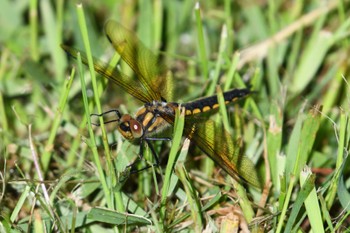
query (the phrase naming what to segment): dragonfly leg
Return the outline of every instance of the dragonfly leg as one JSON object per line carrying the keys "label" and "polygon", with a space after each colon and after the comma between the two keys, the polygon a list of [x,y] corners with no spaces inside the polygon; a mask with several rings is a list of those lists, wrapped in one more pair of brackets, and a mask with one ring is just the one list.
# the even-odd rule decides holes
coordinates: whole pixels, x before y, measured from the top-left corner
{"label": "dragonfly leg", "polygon": [[154,158],[155,162],[153,165],[154,166],[159,166],[159,158],[153,146],[150,141],[146,140],[147,144],[149,147]]}
{"label": "dragonfly leg", "polygon": [[[137,173],[150,168],[153,166],[159,166],[159,158],[151,142],[152,141],[169,141],[172,139],[170,138],[146,138],[140,141],[140,147],[139,158],[132,163],[133,164],[128,165],[128,168],[131,167],[131,169],[130,173],[132,174]],[[143,159],[144,142],[146,142],[149,147],[154,158],[155,162],[154,164],[145,166],[144,168],[138,169],[133,169],[136,163]]]}
{"label": "dragonfly leg", "polygon": [[143,159],[143,150],[144,146],[143,145],[144,141],[142,139],[140,142],[140,146],[138,158],[126,167],[129,168],[130,168],[130,172],[131,174],[138,173],[138,172],[143,170],[147,168],[137,169],[135,169],[135,165],[140,161]]}
{"label": "dragonfly leg", "polygon": [[[100,117],[106,115],[110,113],[115,113],[117,115],[117,119],[112,120],[108,121],[105,121],[104,124],[107,124],[113,122],[117,122],[119,121],[121,117],[121,113],[116,109],[112,109],[112,110],[107,111],[100,114],[94,114],[96,113],[90,114],[90,118],[95,116],[96,117]],[[100,126],[100,123],[91,123],[91,124],[96,126]]]}

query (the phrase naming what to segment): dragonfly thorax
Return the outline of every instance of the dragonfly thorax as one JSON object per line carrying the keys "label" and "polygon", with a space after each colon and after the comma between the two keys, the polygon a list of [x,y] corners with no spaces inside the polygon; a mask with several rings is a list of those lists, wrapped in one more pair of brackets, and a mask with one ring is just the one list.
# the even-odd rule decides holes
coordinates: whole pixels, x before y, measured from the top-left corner
{"label": "dragonfly thorax", "polygon": [[162,116],[170,116],[170,118],[175,116],[175,109],[177,106],[172,103],[168,103],[163,101],[153,101],[146,104],[138,110],[135,116],[136,121],[140,124],[143,130],[143,134],[148,136],[156,134],[161,132],[168,128],[170,125]]}

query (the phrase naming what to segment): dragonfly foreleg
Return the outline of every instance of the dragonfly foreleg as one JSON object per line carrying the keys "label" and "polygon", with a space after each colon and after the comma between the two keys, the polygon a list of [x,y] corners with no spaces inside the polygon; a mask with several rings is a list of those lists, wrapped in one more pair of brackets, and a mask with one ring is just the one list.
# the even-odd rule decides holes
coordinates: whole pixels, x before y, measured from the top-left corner
{"label": "dragonfly foreleg", "polygon": [[[104,124],[112,123],[113,122],[117,122],[119,121],[121,117],[121,113],[117,110],[116,109],[112,109],[112,110],[107,111],[100,114],[94,114],[96,113],[90,114],[90,118],[95,117],[93,116],[98,117],[102,117],[111,113],[115,113],[117,115],[117,119],[110,120],[108,121],[104,121]],[[100,123],[94,123],[92,122],[91,124],[96,126],[100,126]]]}

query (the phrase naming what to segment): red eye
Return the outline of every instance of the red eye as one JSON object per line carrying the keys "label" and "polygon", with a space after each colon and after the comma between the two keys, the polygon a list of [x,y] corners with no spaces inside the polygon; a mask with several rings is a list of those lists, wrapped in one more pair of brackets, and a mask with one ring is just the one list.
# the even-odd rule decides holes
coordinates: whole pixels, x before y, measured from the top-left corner
{"label": "red eye", "polygon": [[120,122],[117,129],[126,139],[132,141],[135,139],[140,138],[143,134],[143,129],[141,124],[129,115],[127,114],[126,114],[121,117]]}
{"label": "red eye", "polygon": [[130,130],[131,130],[134,137],[135,138],[140,138],[143,134],[143,130],[141,124],[137,121],[133,119],[129,121],[130,125]]}

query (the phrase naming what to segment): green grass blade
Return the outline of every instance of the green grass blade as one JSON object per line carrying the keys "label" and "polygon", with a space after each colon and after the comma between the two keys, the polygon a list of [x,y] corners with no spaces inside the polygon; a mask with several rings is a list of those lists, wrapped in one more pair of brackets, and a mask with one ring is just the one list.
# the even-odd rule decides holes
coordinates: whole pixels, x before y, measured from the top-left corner
{"label": "green grass blade", "polygon": [[[4,91],[0,90],[0,124],[4,131],[7,132],[8,132],[8,126],[9,128],[8,121],[6,114],[3,92]],[[9,50],[6,49],[2,50],[2,51],[0,63],[0,83],[3,83],[5,73],[8,59],[9,55],[10,55]],[[4,137],[4,145],[1,145],[0,148],[1,148],[6,145],[7,145],[7,141]]]}
{"label": "green grass blade", "polygon": [[294,176],[297,181],[299,174],[296,174],[296,169],[298,162],[298,156],[300,153],[301,148],[299,147],[299,143],[301,140],[301,134],[302,126],[305,116],[303,112],[300,112],[298,116],[297,120],[295,124],[289,140],[286,158],[286,164],[288,164],[285,169],[285,173],[287,184],[289,183],[289,178],[292,174]]}
{"label": "green grass blade", "polygon": [[277,193],[280,189],[280,176],[279,169],[281,166],[284,171],[284,168],[280,162],[279,164],[279,156],[281,148],[283,128],[283,108],[278,102],[272,102],[270,109],[270,117],[269,128],[267,132],[267,147],[268,159],[270,167],[270,171],[272,182],[275,187]]}
{"label": "green grass blade", "polygon": [[160,215],[163,220],[165,219],[166,206],[167,197],[173,193],[169,193],[169,191],[171,180],[171,176],[175,176],[173,172],[176,161],[178,157],[177,155],[180,148],[181,140],[183,132],[184,124],[185,119],[183,110],[181,110],[181,115],[178,110],[176,110],[176,114],[174,126],[174,133],[172,141],[172,146],[169,155],[169,157],[165,173],[164,182],[162,191],[161,196],[161,210]]}
{"label": "green grass blade", "polygon": [[132,225],[136,224],[140,226],[143,225],[147,225],[152,224],[152,222],[146,218],[142,216],[138,216],[133,214],[123,213],[116,212],[109,209],[99,208],[92,208],[88,214],[87,217],[89,220],[116,225]]}
{"label": "green grass blade", "polygon": [[345,169],[346,168],[350,166],[350,156],[347,156],[347,157],[342,166],[340,171],[340,175],[337,192],[337,195],[342,206],[344,210],[349,211],[350,211],[350,193],[348,189],[347,190],[346,182],[348,178],[347,176],[346,178]]}
{"label": "green grass blade", "polygon": [[188,174],[183,166],[179,166],[177,169],[177,173],[180,180],[184,187],[186,194],[187,199],[191,213],[193,224],[193,228],[194,232],[202,232],[204,228],[203,222],[202,209],[201,203],[199,202],[199,198],[197,194],[197,191],[193,185],[190,179]]}
{"label": "green grass blade", "polygon": [[[313,232],[317,232],[321,233],[325,232],[324,228],[323,227],[323,222],[320,209],[320,206],[318,202],[318,199],[315,187],[314,187],[304,202],[306,210],[311,226]],[[308,177],[312,175],[311,170],[307,167],[305,167],[301,173],[300,178],[300,183],[302,187],[305,183]]]}
{"label": "green grass blade", "polygon": [[31,0],[30,3],[30,18],[29,16],[30,22],[30,35],[31,40],[30,38],[31,51],[30,49],[32,59],[35,61],[38,61],[39,57],[38,44],[38,13],[37,9],[38,5],[38,0]]}
{"label": "green grass blade", "polygon": [[90,115],[88,100],[86,91],[86,87],[83,72],[82,63],[80,55],[80,53],[78,53],[78,72],[80,79],[82,88],[82,92],[84,107],[86,117],[88,124],[88,129],[90,137],[90,142],[89,142],[93,155],[94,162],[96,165],[103,191],[104,191],[107,202],[109,207],[113,209],[113,205],[110,194],[110,190],[108,187],[105,177],[105,175],[100,162],[98,153],[95,141],[94,133],[91,126]]}
{"label": "green grass blade", "polygon": [[300,137],[303,140],[300,140],[298,147],[298,153],[293,174],[299,174],[301,170],[306,164],[307,160],[309,156],[315,141],[317,132],[319,128],[321,120],[321,116],[320,112],[323,108],[319,106],[315,106],[309,113],[303,124]]}
{"label": "green grass blade", "polygon": [[195,9],[194,8],[196,21],[197,28],[197,32],[198,48],[199,57],[201,64],[201,70],[203,75],[207,80],[209,77],[209,69],[208,58],[206,50],[207,47],[205,41],[205,37],[203,29],[202,19],[200,6],[199,2],[196,2]]}
{"label": "green grass blade", "polygon": [[[313,190],[315,186],[314,184],[315,180],[315,176],[314,175],[310,175],[306,180],[294,203],[293,206],[292,210],[289,217],[288,218],[287,225],[286,223],[284,232],[286,233],[291,232],[291,230],[296,219],[297,218],[303,203],[304,203],[307,198],[312,190]],[[281,217],[280,222],[284,221],[283,220]]]}
{"label": "green grass blade", "polygon": [[219,47],[218,56],[215,66],[213,77],[211,80],[211,83],[206,93],[209,95],[214,95],[216,88],[216,87],[218,84],[220,73],[224,58],[227,47],[227,30],[226,25],[223,25],[220,39],[220,43]]}
{"label": "green grass blade", "polygon": [[54,16],[55,15],[53,11],[51,3],[47,1],[43,1],[39,5],[44,25],[45,32],[47,36],[47,40],[48,46],[50,53],[51,58],[52,56],[54,68],[57,80],[60,80],[63,76],[64,66],[65,68],[66,64],[63,54],[63,53],[59,45],[60,45],[60,41],[58,39],[59,37],[56,30],[57,26],[57,21],[55,21]]}
{"label": "green grass blade", "polygon": [[72,69],[71,75],[70,75],[69,79],[66,79],[61,92],[62,93],[61,98],[59,101],[59,104],[57,108],[51,129],[49,137],[46,144],[44,153],[41,157],[42,166],[44,172],[47,171],[51,158],[51,154],[54,146],[54,141],[61,123],[62,117],[62,115],[67,104],[68,96],[70,89],[72,85],[75,73],[75,69]]}
{"label": "green grass blade", "polygon": [[332,181],[329,188],[325,199],[327,203],[327,207],[330,208],[333,204],[336,194],[338,187],[337,188],[339,181],[340,177],[341,167],[343,163],[344,157],[344,148],[346,132],[347,126],[349,123],[347,116],[344,112],[341,112],[340,118],[340,122],[339,131],[340,129],[339,137],[339,141],[337,157],[335,172],[332,178]]}
{"label": "green grass blade", "polygon": [[13,224],[18,217],[18,215],[24,204],[24,203],[28,196],[31,190],[29,185],[26,185],[19,199],[16,204],[16,205],[11,214],[10,219]]}

